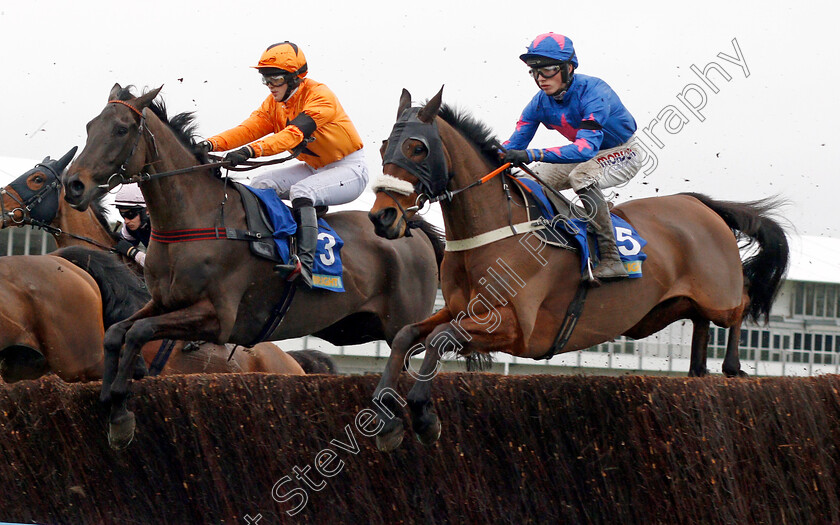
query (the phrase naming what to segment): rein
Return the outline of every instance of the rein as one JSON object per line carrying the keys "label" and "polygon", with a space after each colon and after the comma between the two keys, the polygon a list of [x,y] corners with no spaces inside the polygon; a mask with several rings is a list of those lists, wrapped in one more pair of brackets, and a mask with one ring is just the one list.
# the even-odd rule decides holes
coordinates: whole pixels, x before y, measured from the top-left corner
{"label": "rein", "polygon": [[229,162],[222,161],[212,162],[155,174],[141,173],[122,179],[127,183],[144,182],[171,176],[190,173],[209,168],[224,168],[230,171],[248,171],[262,167],[285,162],[297,157],[294,155],[290,155],[286,157],[265,161],[245,161],[244,166],[229,166]]}
{"label": "rein", "polygon": [[[129,154],[116,173],[110,178],[106,184],[99,185],[100,188],[106,187],[109,191],[120,184],[145,182],[166,177],[198,171],[204,169],[221,167],[231,171],[249,171],[264,166],[281,163],[296,157],[298,152],[283,158],[266,161],[245,161],[243,167],[230,166],[229,161],[213,162],[165,172],[150,174],[142,170],[134,175],[127,175],[128,169],[126,165],[135,154],[137,148],[145,133],[147,133],[151,141],[151,146],[153,153],[153,157],[158,157],[155,137],[145,124],[145,118],[142,112],[127,102],[115,99],[107,102],[111,104],[119,104],[128,108],[140,118],[139,131],[136,141]],[[112,185],[112,179],[117,176],[120,181]]]}
{"label": "rein", "polygon": [[65,232],[61,229],[50,225],[38,220],[29,218],[28,217],[21,220],[19,224],[27,224],[45,231],[56,236],[66,235],[72,238],[86,242],[106,251],[113,253],[117,253],[113,246],[109,246],[99,242],[91,238],[69,232]]}

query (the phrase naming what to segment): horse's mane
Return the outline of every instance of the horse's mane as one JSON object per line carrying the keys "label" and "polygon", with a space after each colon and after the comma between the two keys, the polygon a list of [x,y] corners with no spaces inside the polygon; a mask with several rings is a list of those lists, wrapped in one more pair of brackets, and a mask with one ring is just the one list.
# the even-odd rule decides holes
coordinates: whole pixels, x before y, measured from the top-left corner
{"label": "horse's mane", "polygon": [[[166,125],[171,129],[181,143],[187,147],[196,157],[197,161],[201,164],[205,164],[210,162],[209,156],[203,151],[196,146],[199,141],[198,128],[194,112],[182,112],[170,118],[164,101],[158,97],[150,104],[149,109]],[[133,86],[129,85],[121,89],[116,96],[118,100],[128,101],[136,97],[133,92]]]}
{"label": "horse's mane", "polygon": [[116,323],[132,315],[150,300],[150,295],[142,281],[124,264],[115,256],[109,252],[77,246],[70,246],[55,251],[51,254],[61,257],[80,267],[93,277],[99,287],[103,304],[103,323],[105,329]]}
{"label": "horse's mane", "polygon": [[458,131],[466,138],[475,144],[486,159],[490,161],[492,165],[497,167],[502,164],[497,154],[499,143],[492,130],[488,125],[480,121],[464,110],[460,110],[443,103],[438,113],[440,117]]}

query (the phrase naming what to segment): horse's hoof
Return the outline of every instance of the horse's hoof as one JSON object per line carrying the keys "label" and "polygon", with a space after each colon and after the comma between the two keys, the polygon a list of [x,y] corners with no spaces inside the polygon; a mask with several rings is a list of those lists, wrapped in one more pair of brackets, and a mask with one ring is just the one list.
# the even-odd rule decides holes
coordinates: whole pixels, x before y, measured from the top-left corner
{"label": "horse's hoof", "polygon": [[136,426],[134,414],[130,411],[125,415],[120,417],[115,421],[111,421],[109,427],[109,433],[108,438],[110,447],[115,450],[123,450],[132,442],[134,435]]}
{"label": "horse's hoof", "polygon": [[398,448],[402,444],[404,433],[404,425],[401,419],[396,418],[392,428],[388,430],[388,424],[376,437],[376,444],[378,449],[382,452],[390,452]]}
{"label": "horse's hoof", "polygon": [[414,434],[419,442],[426,446],[432,446],[438,441],[441,434],[441,424],[440,420],[436,414],[433,413],[429,416],[434,419],[419,432]]}
{"label": "horse's hoof", "polygon": [[739,371],[735,372],[724,370],[723,375],[727,377],[750,377],[750,375],[742,370],[737,370]]}
{"label": "horse's hoof", "polygon": [[725,376],[728,378],[746,378],[750,375],[742,370],[738,370],[738,371],[734,373],[732,372],[728,372],[724,371]]}

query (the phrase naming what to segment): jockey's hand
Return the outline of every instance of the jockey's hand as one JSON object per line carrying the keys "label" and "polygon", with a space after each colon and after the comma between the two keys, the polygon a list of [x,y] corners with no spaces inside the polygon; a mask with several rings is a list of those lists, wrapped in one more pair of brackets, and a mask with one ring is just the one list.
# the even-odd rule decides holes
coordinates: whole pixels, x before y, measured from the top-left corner
{"label": "jockey's hand", "polygon": [[506,150],[503,160],[506,162],[510,162],[513,166],[517,167],[528,164],[530,161],[527,152],[524,150]]}
{"label": "jockey's hand", "polygon": [[223,161],[228,162],[230,167],[233,167],[244,162],[254,156],[253,150],[249,146],[245,146],[234,151],[230,152],[224,157]]}
{"label": "jockey's hand", "polygon": [[114,245],[114,250],[123,255],[133,260],[135,259],[135,255],[140,251],[125,239],[121,239]]}
{"label": "jockey's hand", "polygon": [[214,148],[212,143],[207,140],[203,140],[196,145],[200,152],[207,153],[212,152]]}

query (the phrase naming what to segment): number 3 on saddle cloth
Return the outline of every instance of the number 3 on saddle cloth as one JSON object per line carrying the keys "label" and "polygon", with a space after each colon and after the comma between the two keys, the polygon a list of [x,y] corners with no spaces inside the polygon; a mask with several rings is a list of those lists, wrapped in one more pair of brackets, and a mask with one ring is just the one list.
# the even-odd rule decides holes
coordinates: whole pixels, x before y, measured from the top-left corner
{"label": "number 3 on saddle cloth", "polygon": [[[238,183],[234,183],[242,196],[249,230],[264,233],[273,238],[275,251],[269,243],[252,241],[250,245],[255,254],[280,262],[288,263],[290,254],[290,240],[297,230],[297,224],[290,209],[272,189],[259,189]],[[340,252],[344,242],[322,217],[318,219],[319,230],[317,247],[313,267],[313,287],[339,292],[344,292],[342,275],[343,271]]]}
{"label": "number 3 on saddle cloth", "polygon": [[[587,221],[580,219],[563,219],[558,222],[556,218],[557,213],[553,205],[546,195],[543,187],[535,180],[523,177],[519,177],[515,179],[526,198],[530,196],[542,217],[553,224],[553,229],[557,232],[573,237],[581,254],[582,275],[586,275],[588,271],[588,261],[592,256],[590,252],[590,246],[596,251],[596,259],[598,254],[597,242],[593,243],[588,242],[587,235]],[[612,221],[617,247],[623,264],[630,278],[642,278],[642,262],[648,257],[642,250],[647,243],[628,222],[615,214],[611,214]]]}

